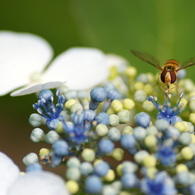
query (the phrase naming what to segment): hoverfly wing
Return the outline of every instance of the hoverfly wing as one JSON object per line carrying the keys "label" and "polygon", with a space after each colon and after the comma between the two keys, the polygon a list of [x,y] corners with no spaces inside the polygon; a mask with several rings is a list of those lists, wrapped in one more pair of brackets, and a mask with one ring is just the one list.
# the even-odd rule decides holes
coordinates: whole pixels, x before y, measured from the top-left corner
{"label": "hoverfly wing", "polygon": [[175,71],[180,71],[181,70],[189,67],[195,65],[195,57],[191,57],[191,58],[183,62],[182,65]]}
{"label": "hoverfly wing", "polygon": [[137,57],[153,66],[162,71],[162,67],[161,69],[159,60],[148,54],[134,50],[131,50],[132,54],[133,54]]}

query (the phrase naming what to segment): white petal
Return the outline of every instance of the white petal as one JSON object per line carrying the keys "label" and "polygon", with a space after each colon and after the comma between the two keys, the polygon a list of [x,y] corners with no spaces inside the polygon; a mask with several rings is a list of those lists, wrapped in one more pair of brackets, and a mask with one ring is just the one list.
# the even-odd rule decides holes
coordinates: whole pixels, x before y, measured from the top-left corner
{"label": "white petal", "polygon": [[120,56],[115,54],[107,54],[106,57],[107,64],[109,68],[113,66],[119,67],[117,68],[120,70],[124,68],[125,70],[125,67],[129,65],[128,61],[123,57]]}
{"label": "white petal", "polygon": [[18,168],[9,157],[4,154],[5,153],[0,152],[0,195],[7,195],[8,188],[11,186],[14,181],[18,178],[19,174],[19,170]]}
{"label": "white petal", "polygon": [[67,195],[69,194],[66,189],[63,179],[56,175],[52,173],[44,171],[38,171],[34,172],[29,172],[24,175],[21,175],[10,188],[10,189],[7,195]]}
{"label": "white petal", "polygon": [[61,54],[53,61],[48,69],[43,76],[43,81],[50,81],[54,80],[63,81],[61,82],[66,81],[66,85],[71,89],[75,90],[79,90],[88,89],[94,86],[103,81],[107,78],[108,74],[108,68],[106,64],[106,60],[105,56],[100,50],[92,48],[88,48],[76,47],[77,48],[72,48]]}
{"label": "white petal", "polygon": [[49,82],[41,84],[37,84],[28,86],[15,91],[9,95],[13,96],[17,96],[26,95],[39,92],[40,91],[44,89],[50,89],[59,87],[65,84],[62,82],[56,81],[52,81],[54,82]]}
{"label": "white petal", "polygon": [[29,77],[33,72],[42,71],[47,64],[48,64],[51,59],[53,55],[53,51],[50,45],[42,38],[38,36],[28,33],[19,33],[8,31],[0,31],[0,84],[1,82],[0,89],[0,95],[4,95],[14,89],[22,86],[29,83]]}

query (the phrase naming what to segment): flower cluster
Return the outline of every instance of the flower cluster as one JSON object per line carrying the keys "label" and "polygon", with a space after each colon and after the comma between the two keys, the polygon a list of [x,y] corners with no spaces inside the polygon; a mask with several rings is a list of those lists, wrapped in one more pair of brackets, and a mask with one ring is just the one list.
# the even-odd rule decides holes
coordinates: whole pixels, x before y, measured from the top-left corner
{"label": "flower cluster", "polygon": [[[91,90],[89,98],[85,92],[81,92],[65,90],[63,95],[57,90],[55,98],[51,90],[44,90],[39,93],[37,102],[32,107],[37,110],[39,114],[34,113],[30,117],[30,122],[35,128],[30,135],[33,142],[45,142],[51,145],[51,147],[40,149],[39,157],[34,153],[30,153],[24,158],[24,162],[27,166],[27,171],[42,170],[42,164],[46,164],[54,168],[60,164],[65,165],[66,170],[65,177],[67,188],[71,194],[128,194],[132,193],[139,194],[143,193],[155,195],[160,194],[194,193],[195,173],[188,171],[193,169],[194,165],[195,147],[195,141],[194,128],[192,123],[183,121],[178,115],[182,110],[183,104],[182,102],[183,94],[181,94],[175,106],[172,108],[170,102],[172,98],[167,96],[162,107],[159,105],[156,97],[151,96],[147,97],[158,110],[157,118],[153,123],[151,116],[145,112],[140,112],[134,115],[132,112],[136,104],[134,100],[127,97],[123,97],[112,83],[106,83],[104,86],[95,88]],[[46,134],[39,126],[45,124],[50,131]]]}
{"label": "flower cluster", "polygon": [[[40,149],[39,154],[31,152],[22,159],[26,167],[26,175],[18,178],[19,170],[5,155],[0,153],[0,161],[6,171],[0,173],[6,184],[13,185],[9,190],[9,195],[13,194],[17,190],[21,194],[28,194],[30,188],[26,191],[21,188],[23,180],[30,185],[34,194],[38,194],[37,188],[42,195],[48,193],[45,189],[61,195],[70,194],[80,195],[84,194],[121,195],[139,194],[158,195],[195,194],[195,133],[194,129],[195,119],[195,85],[190,79],[184,79],[185,71],[181,69],[177,76],[177,88],[170,89],[170,94],[166,94],[160,89],[156,75],[151,73],[137,74],[137,70],[123,58],[115,55],[105,55],[100,50],[76,48],[67,51],[59,56],[52,63],[55,68],[50,69],[44,74],[56,77],[53,82],[27,87],[13,93],[12,95],[25,94],[39,91],[37,102],[32,105],[36,112],[30,115],[29,122],[34,128],[30,136],[32,142],[45,142],[45,147]],[[43,171],[44,167],[48,166],[54,169],[60,165],[64,168],[66,187],[61,178]],[[69,67],[66,73],[67,87],[61,85],[64,81],[64,72],[60,70],[65,66]],[[3,95],[21,84],[21,83],[4,90]],[[55,94],[49,89],[60,86]],[[2,187],[0,181],[0,192],[9,186]],[[111,75],[106,79],[109,66]],[[7,171],[13,172],[12,177],[5,173]],[[70,69],[74,64],[76,68],[71,73]],[[86,74],[86,69],[90,69],[90,74]],[[91,87],[98,84],[99,85],[89,91]],[[104,73],[100,80],[101,69]],[[58,191],[50,186],[57,186]],[[42,65],[48,62],[49,58]],[[85,87],[81,83],[87,84]]]}

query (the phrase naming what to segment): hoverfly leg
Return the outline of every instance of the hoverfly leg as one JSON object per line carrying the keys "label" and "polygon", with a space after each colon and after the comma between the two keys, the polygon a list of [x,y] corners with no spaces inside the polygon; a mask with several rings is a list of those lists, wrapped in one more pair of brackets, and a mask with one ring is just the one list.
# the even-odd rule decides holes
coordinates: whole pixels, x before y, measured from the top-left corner
{"label": "hoverfly leg", "polygon": [[163,83],[162,82],[161,87],[162,91],[167,95],[170,94],[169,88],[170,88],[169,84]]}
{"label": "hoverfly leg", "polygon": [[170,90],[175,89],[176,93],[179,94],[178,87],[177,83],[172,83],[174,86],[170,88]]}

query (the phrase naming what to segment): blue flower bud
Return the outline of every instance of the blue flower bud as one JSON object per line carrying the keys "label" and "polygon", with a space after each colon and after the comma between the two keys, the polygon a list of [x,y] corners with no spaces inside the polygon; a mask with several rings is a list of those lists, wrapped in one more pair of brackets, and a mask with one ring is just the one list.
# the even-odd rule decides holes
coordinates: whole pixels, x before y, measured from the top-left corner
{"label": "blue flower bud", "polygon": [[138,126],[140,127],[135,127],[133,130],[133,134],[136,139],[137,140],[141,141],[142,140],[145,138],[146,134],[146,130],[142,127]]}
{"label": "blue flower bud", "polygon": [[39,142],[43,139],[44,135],[45,135],[43,130],[39,128],[37,128],[33,129],[33,131],[31,133],[30,137],[33,142]]}
{"label": "blue flower bud", "polygon": [[40,90],[38,97],[40,99],[44,99],[46,101],[53,99],[53,94],[51,90],[45,89],[41,91]]}
{"label": "blue flower bud", "polygon": [[73,99],[77,98],[77,91],[73,90],[69,90],[71,91],[67,91],[65,94],[65,98],[68,99],[66,100]]}
{"label": "blue flower bud", "polygon": [[131,149],[135,147],[136,142],[135,138],[131,135],[130,134],[126,134],[122,136],[120,142],[122,146],[126,149]]}
{"label": "blue flower bud", "polygon": [[90,101],[89,108],[90,110],[94,110],[98,107],[99,103],[98,102]]}
{"label": "blue flower bud", "polygon": [[175,178],[177,183],[181,185],[189,185],[191,181],[190,178],[190,173],[186,171],[184,171],[176,174],[176,178]]}
{"label": "blue flower bud", "polygon": [[180,131],[176,128],[174,126],[170,126],[169,128],[168,126],[167,136],[172,139],[177,140],[178,139],[180,135]]}
{"label": "blue flower bud", "polygon": [[41,125],[43,120],[42,116],[36,113],[32,113],[34,114],[31,114],[29,120],[30,124],[34,127],[37,127]]}
{"label": "blue flower bud", "polygon": [[93,121],[95,117],[96,113],[92,110],[85,110],[84,113],[84,120],[89,121],[87,122],[92,121]]}
{"label": "blue flower bud", "polygon": [[115,142],[120,140],[121,136],[121,134],[120,130],[114,127],[110,128],[110,130],[108,132],[108,136],[111,140]]}
{"label": "blue flower bud", "polygon": [[135,187],[138,182],[138,181],[134,173],[126,173],[126,174],[122,176],[121,180],[123,185],[126,189],[130,189],[134,187]]}
{"label": "blue flower bud", "polygon": [[55,155],[63,157],[69,154],[69,147],[66,141],[62,140],[59,140],[55,142],[52,146],[53,151]]}
{"label": "blue flower bud", "polygon": [[122,173],[124,174],[131,173],[135,172],[138,168],[137,164],[134,163],[130,161],[123,161],[122,166]]}
{"label": "blue flower bud", "polygon": [[78,114],[76,113],[72,113],[71,116],[71,120],[75,125],[79,125],[83,124],[84,118],[84,114],[82,113]]}
{"label": "blue flower bud", "polygon": [[116,88],[114,87],[113,83],[109,82],[110,83],[106,83],[103,87],[106,91],[108,91]]}
{"label": "blue flower bud", "polygon": [[105,89],[101,87],[97,87],[97,88],[92,89],[90,93],[90,95],[91,99],[95,102],[98,102],[99,103],[104,101],[107,97],[107,93]]}
{"label": "blue flower bud", "polygon": [[31,164],[37,163],[39,159],[38,158],[37,154],[35,153],[30,153],[26,155],[23,159],[23,163],[27,166]]}
{"label": "blue flower bud", "polygon": [[169,126],[169,122],[167,120],[163,119],[158,119],[160,120],[156,120],[155,124],[158,130],[161,131],[166,131]]}
{"label": "blue flower bud", "polygon": [[87,97],[87,95],[86,91],[80,91],[80,89],[77,93],[77,97],[80,99],[83,99]]}
{"label": "blue flower bud", "polygon": [[94,171],[99,177],[104,177],[108,172],[110,167],[109,167],[108,163],[107,163],[103,161],[104,162],[101,162],[96,165],[95,164]]}
{"label": "blue flower bud", "polygon": [[109,125],[109,121],[110,123],[109,119],[109,115],[107,113],[103,112],[99,113],[95,118],[96,121],[97,119],[98,124],[102,124]]}
{"label": "blue flower bud", "polygon": [[190,188],[190,194],[194,195],[195,193],[195,183],[194,183],[190,186],[189,190]]}
{"label": "blue flower bud", "polygon": [[80,160],[76,157],[72,157],[70,158],[69,158],[66,164],[68,167],[73,167],[78,168],[80,165]]}
{"label": "blue flower bud", "polygon": [[150,122],[150,117],[147,113],[143,112],[138,113],[137,115],[135,115],[134,119],[136,124],[139,126],[141,126],[145,128],[149,126]]}
{"label": "blue flower bud", "polygon": [[140,74],[137,76],[136,81],[137,81],[141,82],[145,84],[148,83],[148,79],[147,75],[142,73],[143,74]]}
{"label": "blue flower bud", "polygon": [[182,69],[183,70],[178,71],[177,77],[180,79],[183,79],[186,75],[186,70]]}
{"label": "blue flower bud", "polygon": [[61,162],[62,161],[62,157],[60,156],[56,156],[58,155],[53,154],[51,158],[52,164],[53,168],[54,167],[58,166]]}
{"label": "blue flower bud", "polygon": [[42,171],[42,165],[38,163],[34,163],[29,165],[26,167],[26,172],[40,171]]}
{"label": "blue flower bud", "polygon": [[52,144],[58,140],[59,140],[60,137],[59,136],[57,132],[52,130],[50,131],[46,134],[46,135],[45,139],[47,143]]}
{"label": "blue flower bud", "polygon": [[169,166],[174,164],[176,160],[176,155],[172,148],[167,146],[161,146],[159,150],[158,149],[157,157],[161,162],[164,166]]}
{"label": "blue flower bud", "polygon": [[80,179],[81,175],[80,170],[78,168],[74,167],[68,167],[66,171],[66,178],[69,180],[74,180],[78,181]]}
{"label": "blue flower bud", "polygon": [[83,162],[80,166],[80,171],[82,175],[86,176],[90,174],[91,172],[92,174],[93,168],[93,167],[91,163],[87,162]]}
{"label": "blue flower bud", "polygon": [[86,193],[92,194],[96,194],[101,193],[103,185],[102,182],[99,177],[95,176],[91,175],[93,176],[89,176],[85,181],[85,189]]}
{"label": "blue flower bud", "polygon": [[189,145],[191,143],[192,139],[192,137],[190,133],[186,132],[185,132],[181,134],[179,138],[179,141],[184,145]]}
{"label": "blue flower bud", "polygon": [[112,152],[114,148],[114,146],[113,142],[112,142],[108,139],[102,139],[98,144],[98,148],[101,153],[104,154],[108,154]]}
{"label": "blue flower bud", "polygon": [[49,129],[56,129],[59,123],[59,119],[53,119],[51,120],[47,120],[46,124]]}
{"label": "blue flower bud", "polygon": [[117,90],[113,89],[112,89],[108,91],[107,98],[111,100],[119,99],[120,98],[120,94]]}

